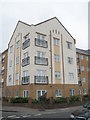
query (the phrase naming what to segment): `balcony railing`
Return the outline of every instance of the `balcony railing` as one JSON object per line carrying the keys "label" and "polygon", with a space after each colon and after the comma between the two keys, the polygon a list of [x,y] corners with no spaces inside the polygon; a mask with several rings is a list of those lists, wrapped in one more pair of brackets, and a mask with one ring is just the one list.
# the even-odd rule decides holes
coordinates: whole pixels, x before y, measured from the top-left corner
{"label": "balcony railing", "polygon": [[5,61],[5,58],[2,58],[2,65]]}
{"label": "balcony railing", "polygon": [[30,39],[29,39],[24,42],[23,43],[22,49],[24,50],[26,48],[30,46]]}
{"label": "balcony railing", "polygon": [[81,74],[81,70],[79,69],[77,69],[78,74]]}
{"label": "balcony railing", "polygon": [[78,81],[78,85],[81,86],[82,86],[82,82],[80,81]]}
{"label": "balcony railing", "polygon": [[48,84],[48,76],[35,76],[34,81],[35,84]]}
{"label": "balcony railing", "polygon": [[30,76],[24,76],[26,77],[22,77],[22,85],[29,84],[30,82]]}
{"label": "balcony railing", "polygon": [[22,67],[23,67],[30,64],[30,57],[29,57],[22,59]]}
{"label": "balcony railing", "polygon": [[1,69],[1,74],[4,74],[5,70],[4,68],[2,71]]}
{"label": "balcony railing", "polygon": [[48,42],[47,41],[36,38],[35,39],[35,45],[41,47],[47,48],[48,46]]}
{"label": "balcony railing", "polygon": [[80,61],[80,59],[78,58],[76,58],[78,64]]}
{"label": "balcony railing", "polygon": [[48,64],[48,58],[40,57],[35,56],[35,64],[39,65],[43,65],[47,66]]}

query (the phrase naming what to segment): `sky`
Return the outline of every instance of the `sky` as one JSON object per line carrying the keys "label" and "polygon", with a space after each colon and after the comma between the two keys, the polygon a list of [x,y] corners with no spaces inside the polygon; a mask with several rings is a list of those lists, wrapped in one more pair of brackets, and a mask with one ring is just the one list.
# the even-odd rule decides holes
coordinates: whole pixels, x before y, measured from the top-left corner
{"label": "sky", "polygon": [[45,20],[49,19],[53,17],[57,17],[60,21],[71,34],[76,40],[76,46],[77,48],[86,49],[84,50],[88,49],[88,0],[0,0],[0,52],[1,52],[8,48],[8,44],[9,42],[18,20],[20,20],[29,24],[36,24]]}

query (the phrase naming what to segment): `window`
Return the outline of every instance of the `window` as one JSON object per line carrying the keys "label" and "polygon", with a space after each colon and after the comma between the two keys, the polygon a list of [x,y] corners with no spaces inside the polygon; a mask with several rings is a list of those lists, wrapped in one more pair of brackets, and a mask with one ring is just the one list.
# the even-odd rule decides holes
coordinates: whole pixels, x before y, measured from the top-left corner
{"label": "window", "polygon": [[28,52],[24,53],[24,58],[27,58],[28,56]]}
{"label": "window", "polygon": [[83,89],[83,93],[84,95],[88,93],[87,92],[86,89]]}
{"label": "window", "polygon": [[79,88],[79,95],[81,95],[81,90]]}
{"label": "window", "polygon": [[88,77],[88,83],[90,83],[90,77]]}
{"label": "window", "polygon": [[61,97],[61,90],[59,89],[58,88],[55,92],[55,96],[57,97]]}
{"label": "window", "polygon": [[45,76],[46,72],[46,70],[37,70],[37,76]]}
{"label": "window", "polygon": [[20,44],[20,41],[17,41],[16,43],[16,47],[19,48]]}
{"label": "window", "polygon": [[3,88],[4,83],[4,79],[2,79],[1,82],[1,88]]}
{"label": "window", "polygon": [[83,76],[82,81],[83,82],[85,82],[85,78]]}
{"label": "window", "polygon": [[37,93],[36,94],[37,96],[36,97],[38,101],[40,97],[46,94],[46,90],[37,90]]}
{"label": "window", "polygon": [[3,54],[2,58],[5,58],[5,54]]}
{"label": "window", "polygon": [[23,77],[24,77],[28,76],[28,70],[24,71],[23,72]]}
{"label": "window", "polygon": [[61,61],[60,60],[60,56],[55,54],[54,55],[54,60],[57,62]]}
{"label": "window", "polygon": [[12,96],[11,95],[11,91],[9,89],[8,91],[8,97]]}
{"label": "window", "polygon": [[59,45],[59,39],[55,38],[54,39],[54,45],[60,46]]}
{"label": "window", "polygon": [[13,51],[13,46],[11,46],[10,49],[10,53],[14,52]]}
{"label": "window", "polygon": [[68,62],[69,64],[73,64],[73,58],[69,57],[68,58]]}
{"label": "window", "polygon": [[12,78],[11,79],[11,75],[9,75],[9,82],[11,82]]}
{"label": "window", "polygon": [[12,60],[10,60],[9,67],[12,67]]}
{"label": "window", "polygon": [[81,71],[84,71],[84,66],[81,66]]}
{"label": "window", "polygon": [[15,97],[18,97],[18,90],[15,90]]}
{"label": "window", "polygon": [[19,64],[19,57],[20,56],[16,57],[16,64]]}
{"label": "window", "polygon": [[37,34],[37,39],[45,40],[45,35],[41,34]]}
{"label": "window", "polygon": [[74,73],[69,73],[69,80],[73,80],[74,78]]}
{"label": "window", "polygon": [[26,98],[28,97],[28,90],[24,90],[23,93],[23,97]]}
{"label": "window", "polygon": [[86,60],[88,61],[88,56],[86,56]]}
{"label": "window", "polygon": [[55,77],[56,79],[60,79],[60,72],[56,71],[55,71]]}
{"label": "window", "polygon": [[90,68],[88,67],[87,66],[87,71],[90,71]]}
{"label": "window", "polygon": [[16,73],[16,80],[19,80],[19,73]]}
{"label": "window", "polygon": [[72,49],[72,43],[67,41],[67,47],[68,49]]}
{"label": "window", "polygon": [[45,54],[47,54],[45,52],[37,51],[37,57],[41,57],[45,58]]}
{"label": "window", "polygon": [[74,89],[70,89],[70,95],[73,96],[75,95],[75,90]]}
{"label": "window", "polygon": [[29,34],[24,37],[24,38],[26,42],[29,38]]}
{"label": "window", "polygon": [[83,55],[80,55],[80,60],[83,60]]}

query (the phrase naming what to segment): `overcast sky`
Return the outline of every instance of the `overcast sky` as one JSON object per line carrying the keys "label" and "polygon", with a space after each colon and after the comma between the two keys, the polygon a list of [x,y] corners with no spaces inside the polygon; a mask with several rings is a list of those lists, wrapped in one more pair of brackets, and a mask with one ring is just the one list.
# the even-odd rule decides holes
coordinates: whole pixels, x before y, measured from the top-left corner
{"label": "overcast sky", "polygon": [[8,46],[8,43],[16,25],[19,19],[20,20],[30,24],[35,24],[45,20],[53,17],[56,16],[62,23],[76,40],[76,47],[84,49],[87,49],[88,47],[88,0],[51,0],[0,0],[0,52],[4,51]]}

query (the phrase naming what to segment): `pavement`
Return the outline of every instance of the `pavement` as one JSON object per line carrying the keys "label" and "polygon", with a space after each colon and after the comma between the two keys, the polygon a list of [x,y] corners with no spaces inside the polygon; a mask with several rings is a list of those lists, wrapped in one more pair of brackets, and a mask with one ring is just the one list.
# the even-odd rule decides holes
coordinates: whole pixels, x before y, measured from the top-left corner
{"label": "pavement", "polygon": [[36,118],[37,119],[42,118],[46,119],[44,118],[64,118],[62,119],[66,118],[69,118],[71,113],[75,110],[79,109],[79,108],[83,106],[70,107],[66,108],[52,109],[34,109],[23,107],[13,107],[9,106],[11,107],[5,106],[3,106],[2,113],[2,120],[9,120],[13,119],[14,120],[19,119],[23,120],[24,119],[25,120],[33,118],[33,119]]}

